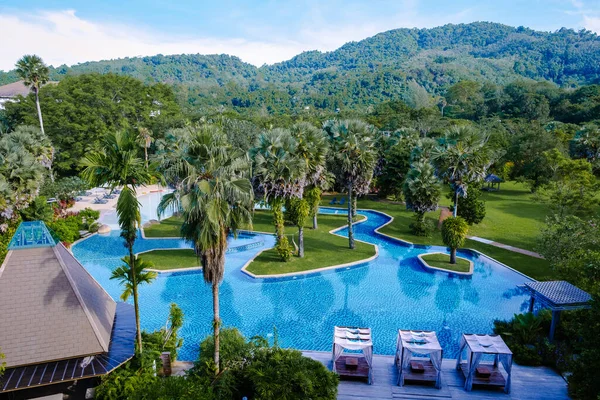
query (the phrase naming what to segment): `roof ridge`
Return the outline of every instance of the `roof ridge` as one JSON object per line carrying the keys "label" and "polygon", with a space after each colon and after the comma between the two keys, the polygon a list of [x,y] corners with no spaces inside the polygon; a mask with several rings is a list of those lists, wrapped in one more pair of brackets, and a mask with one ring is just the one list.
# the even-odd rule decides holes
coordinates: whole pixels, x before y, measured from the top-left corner
{"label": "roof ridge", "polygon": [[[62,258],[57,248],[59,245],[64,247],[64,246],[61,242],[58,246],[51,247],[64,273],[67,278],[74,293],[81,307],[84,312],[98,342],[102,349],[107,353],[109,348],[109,343],[106,343],[102,336],[96,323],[83,297],[79,291],[78,287],[75,281],[71,275]],[[80,266],[82,265],[78,263]]]}

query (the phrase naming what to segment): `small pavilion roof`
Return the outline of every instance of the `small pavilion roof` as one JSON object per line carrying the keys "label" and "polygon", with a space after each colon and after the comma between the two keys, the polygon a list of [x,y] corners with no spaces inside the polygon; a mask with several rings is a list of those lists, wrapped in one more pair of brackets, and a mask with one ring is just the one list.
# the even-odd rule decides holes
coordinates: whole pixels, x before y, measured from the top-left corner
{"label": "small pavilion roof", "polygon": [[543,301],[550,309],[559,309],[580,308],[587,307],[589,302],[592,298],[590,294],[566,281],[546,281],[542,282],[529,282],[525,283],[526,289],[537,299]]}
{"label": "small pavilion roof", "polygon": [[1,86],[0,87],[0,97],[7,98],[12,98],[18,95],[27,96],[30,92],[30,88],[24,85],[24,81],[22,80],[16,82]]}
{"label": "small pavilion roof", "polygon": [[499,177],[498,176],[493,174],[486,175],[485,182],[492,183],[500,183],[504,181]]}

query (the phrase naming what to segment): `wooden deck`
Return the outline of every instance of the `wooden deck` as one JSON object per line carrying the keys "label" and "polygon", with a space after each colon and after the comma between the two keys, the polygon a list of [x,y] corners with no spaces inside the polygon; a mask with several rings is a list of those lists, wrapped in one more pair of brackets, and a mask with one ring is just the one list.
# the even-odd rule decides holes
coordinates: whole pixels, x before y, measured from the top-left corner
{"label": "wooden deck", "polygon": [[[568,399],[567,385],[560,375],[548,368],[542,367],[525,367],[513,364],[512,381],[512,389],[510,394],[505,394],[501,388],[486,388],[474,387],[472,392],[465,392],[463,388],[464,378],[461,372],[455,369],[456,361],[444,359],[442,365],[442,388],[438,390],[431,386],[406,383],[403,388],[396,385],[398,376],[393,357],[375,355],[374,359],[373,372],[373,384],[369,386],[366,382],[341,380],[338,390],[338,400],[369,400],[408,399],[412,400],[421,399],[444,399],[489,400],[497,399],[516,400],[543,400]],[[306,351],[304,355],[320,361],[331,369],[331,354],[327,352],[316,352]]]}

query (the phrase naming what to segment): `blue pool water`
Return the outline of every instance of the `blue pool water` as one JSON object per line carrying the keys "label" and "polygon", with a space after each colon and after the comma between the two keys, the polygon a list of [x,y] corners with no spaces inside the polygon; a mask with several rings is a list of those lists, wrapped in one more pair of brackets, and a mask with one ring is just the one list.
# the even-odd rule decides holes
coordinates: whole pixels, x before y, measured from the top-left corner
{"label": "blue pool water", "polygon": [[[355,325],[372,327],[375,350],[376,354],[394,354],[397,329],[428,329],[437,331],[446,358],[456,357],[460,335],[464,333],[491,333],[494,319],[505,319],[527,308],[528,297],[516,287],[530,279],[488,258],[469,251],[459,252],[460,256],[474,260],[474,275],[469,278],[461,278],[440,272],[430,272],[422,269],[415,257],[420,253],[447,250],[433,246],[411,246],[376,233],[375,229],[387,222],[389,217],[373,211],[358,211],[368,218],[366,222],[355,225],[355,239],[379,245],[379,255],[374,261],[346,269],[290,278],[261,280],[251,278],[240,271],[241,267],[258,252],[275,244],[271,235],[244,235],[236,240],[230,239],[230,246],[257,242],[261,246],[227,254],[225,275],[221,287],[221,315],[225,326],[236,326],[247,336],[260,335],[269,336],[277,326],[280,345],[305,350],[330,351],[334,325]],[[185,312],[185,323],[181,331],[185,343],[179,355],[182,360],[197,359],[198,343],[211,332],[212,300],[210,287],[203,282],[201,271],[162,275],[151,285],[140,289],[142,328],[150,331],[165,325],[170,302],[176,302]],[[116,282],[109,279],[111,269],[119,265],[119,258],[127,253],[116,231],[107,236],[95,235],[75,245],[72,252],[114,298],[118,299],[121,289]],[[135,252],[161,248],[188,247],[188,243],[175,239],[140,239],[136,243]],[[346,211],[323,208],[321,212],[342,214]],[[337,232],[347,237],[347,227]]]}

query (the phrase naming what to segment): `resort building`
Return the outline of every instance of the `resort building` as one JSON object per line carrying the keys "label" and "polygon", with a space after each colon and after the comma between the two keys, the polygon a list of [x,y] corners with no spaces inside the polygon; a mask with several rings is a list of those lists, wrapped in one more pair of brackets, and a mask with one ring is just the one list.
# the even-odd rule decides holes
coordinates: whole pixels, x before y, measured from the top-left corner
{"label": "resort building", "polygon": [[23,81],[22,80],[6,85],[0,86],[0,110],[5,108],[4,106],[5,102],[16,101],[17,95],[26,96],[30,93],[30,88],[24,85]]}
{"label": "resort building", "polygon": [[133,306],[125,303],[116,303],[75,258],[67,248],[55,238],[42,221],[22,222],[11,240],[6,258],[0,269],[0,350],[5,355],[6,371],[0,378],[0,396],[12,399],[31,398],[49,394],[75,392],[93,386],[94,378],[107,374],[134,356],[135,322]]}

